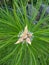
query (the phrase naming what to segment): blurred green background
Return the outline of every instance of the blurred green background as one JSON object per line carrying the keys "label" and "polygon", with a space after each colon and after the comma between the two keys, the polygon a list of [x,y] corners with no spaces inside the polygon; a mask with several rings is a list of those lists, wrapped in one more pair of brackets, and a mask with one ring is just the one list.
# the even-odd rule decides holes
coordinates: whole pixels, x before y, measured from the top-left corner
{"label": "blurred green background", "polygon": [[[4,5],[4,1],[6,1],[7,5],[11,7],[13,3],[13,0],[0,0],[0,6]],[[42,0],[44,4],[45,3],[46,4],[47,2],[49,6],[49,0]],[[33,0],[33,4],[35,5],[38,0]],[[28,1],[30,2],[32,0],[23,0],[23,2]],[[19,2],[21,0],[16,0]],[[40,1],[41,0],[39,0],[39,1]]]}

